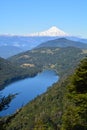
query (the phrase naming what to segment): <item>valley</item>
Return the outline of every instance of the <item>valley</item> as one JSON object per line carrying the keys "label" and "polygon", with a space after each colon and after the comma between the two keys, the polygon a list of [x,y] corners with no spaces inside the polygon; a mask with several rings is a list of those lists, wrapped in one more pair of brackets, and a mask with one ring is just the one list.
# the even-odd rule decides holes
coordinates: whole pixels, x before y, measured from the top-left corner
{"label": "valley", "polygon": [[[37,130],[41,129],[60,130],[64,129],[67,130],[70,128],[78,128],[76,127],[83,128],[87,128],[86,124],[82,125],[83,124],[81,123],[86,121],[86,117],[84,117],[84,113],[86,113],[86,106],[84,106],[83,98],[85,102],[87,101],[86,92],[87,94],[86,88],[87,74],[85,70],[87,69],[87,58],[86,60],[87,53],[86,44],[85,44],[78,42],[73,42],[64,38],[60,38],[55,40],[49,41],[40,45],[33,49],[13,56],[6,59],[0,58],[0,88],[1,90],[5,88],[7,85],[7,87],[12,83],[21,79],[25,79],[26,80],[25,78],[31,77],[35,78],[36,74],[38,77],[38,73],[42,72],[45,70],[54,70],[60,78],[58,82],[55,83],[43,93],[42,94],[37,96],[23,107],[13,114],[9,116],[1,118],[0,117],[0,122],[2,130],[25,130],[29,129],[30,130],[32,129]],[[68,117],[68,112],[70,112],[71,110],[71,117],[73,113],[74,110],[76,115],[76,116],[71,119],[72,123],[70,127],[68,123],[69,122]],[[75,87],[81,87],[80,84],[84,83],[84,87],[80,92],[80,97],[79,94],[79,90],[76,90]],[[83,106],[80,106],[79,111],[78,110],[78,105],[76,106],[80,100],[80,98],[81,98]],[[80,78],[78,74],[81,70],[82,78],[81,76],[82,81],[80,81]],[[78,82],[78,81],[75,81],[77,75],[79,82],[79,86],[77,86]],[[75,126],[73,120],[75,120],[76,121]],[[39,86],[41,86],[40,80],[39,82]],[[85,109],[83,113],[81,109]],[[77,114],[78,116],[78,123],[77,120]],[[74,98],[75,95],[78,98]],[[80,116],[79,112],[80,110],[81,114]],[[82,62],[80,60],[84,59]],[[32,86],[34,85],[29,85]]]}
{"label": "valley", "polygon": [[[60,130],[64,129],[67,130],[80,129],[82,130],[87,129],[87,125],[86,121],[87,117],[86,115],[87,107],[87,67],[87,58],[85,58],[79,65],[76,70],[75,70],[71,76],[64,78],[57,83],[55,83],[52,87],[47,90],[47,92],[39,96],[29,103],[24,107],[18,111],[18,112],[11,116],[3,118],[2,123],[2,129],[8,130],[15,129],[24,130],[30,129],[28,130],[34,129],[36,130],[41,129]],[[6,122],[6,123],[3,122],[7,121]]]}

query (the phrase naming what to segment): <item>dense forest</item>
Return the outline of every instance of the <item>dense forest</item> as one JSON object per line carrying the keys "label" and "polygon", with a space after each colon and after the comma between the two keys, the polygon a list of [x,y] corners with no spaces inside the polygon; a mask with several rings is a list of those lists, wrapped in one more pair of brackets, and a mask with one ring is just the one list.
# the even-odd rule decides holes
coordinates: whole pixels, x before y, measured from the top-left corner
{"label": "dense forest", "polygon": [[12,64],[11,62],[5,59],[1,58],[0,59],[0,90],[4,88],[4,87],[10,83],[18,80],[21,79],[25,78],[30,76],[31,77],[36,75],[40,70],[39,68],[33,67],[30,69],[22,68],[17,65]]}
{"label": "dense forest", "polygon": [[73,47],[68,47],[62,48],[56,47],[52,48],[48,47],[47,48],[43,48],[33,49],[33,50],[22,53],[21,53],[18,55],[16,55],[8,59],[11,62],[16,65],[20,66],[22,68],[30,69],[36,67],[38,70],[38,68],[42,71],[44,69],[52,69],[56,70],[59,75],[60,76],[61,76],[67,73],[71,73],[76,66],[82,58],[86,56],[87,54],[86,50],[84,51],[81,49]]}
{"label": "dense forest", "polygon": [[87,59],[84,59],[74,73],[70,78],[69,76],[69,82],[66,87],[66,91],[64,95],[63,102],[63,110],[62,121],[62,125],[61,130],[87,130]]}
{"label": "dense forest", "polygon": [[49,88],[47,92],[40,96],[39,96],[24,107],[18,111],[18,112],[11,116],[3,118],[0,122],[2,127],[2,130],[87,130],[87,58],[83,59],[85,60],[82,60],[78,67],[76,69],[71,76],[66,77],[65,79],[63,78],[57,83],[52,86],[54,87]]}

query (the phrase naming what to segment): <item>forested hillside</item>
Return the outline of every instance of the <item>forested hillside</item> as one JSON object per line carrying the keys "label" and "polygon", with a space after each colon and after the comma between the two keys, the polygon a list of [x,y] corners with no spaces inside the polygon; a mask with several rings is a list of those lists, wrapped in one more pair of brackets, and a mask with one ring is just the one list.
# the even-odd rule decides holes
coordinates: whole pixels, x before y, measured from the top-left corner
{"label": "forested hillside", "polygon": [[49,88],[47,92],[44,94],[40,96],[39,96],[24,107],[16,114],[12,116],[5,118],[2,122],[6,121],[4,125],[4,123],[2,123],[3,125],[2,129],[7,130],[87,130],[87,58],[85,58],[80,64],[77,68],[73,74],[73,75],[59,81],[59,83],[54,84],[52,88]]}
{"label": "forested hillside", "polygon": [[74,69],[81,59],[87,55],[87,53],[85,50],[85,54],[82,49],[77,48],[73,47],[57,48],[53,48],[47,47],[49,48],[42,48],[36,49],[22,53],[18,55],[14,56],[10,58],[9,57],[9,61],[10,61],[14,64],[18,65],[23,68],[30,69],[28,68],[32,69],[30,68],[35,67],[38,69],[38,68],[42,71],[44,69],[55,69],[60,76],[64,75],[64,74],[72,72],[73,68]]}
{"label": "forested hillside", "polygon": [[19,79],[22,79],[29,76],[33,76],[37,74],[39,72],[39,68],[37,71],[36,67],[30,68],[32,69],[28,69],[26,70],[25,68],[21,68],[18,66],[11,63],[7,60],[2,58],[0,58],[0,89],[2,89],[8,84]]}
{"label": "forested hillside", "polygon": [[16,76],[17,73],[19,72],[16,67],[6,60],[2,58],[0,58],[0,89],[2,89],[2,88],[6,83],[7,81]]}
{"label": "forested hillside", "polygon": [[62,121],[62,125],[61,130],[87,130],[87,59],[84,59],[74,73],[70,78],[69,76],[69,82],[66,87],[66,91],[64,95],[63,102],[63,110]]}

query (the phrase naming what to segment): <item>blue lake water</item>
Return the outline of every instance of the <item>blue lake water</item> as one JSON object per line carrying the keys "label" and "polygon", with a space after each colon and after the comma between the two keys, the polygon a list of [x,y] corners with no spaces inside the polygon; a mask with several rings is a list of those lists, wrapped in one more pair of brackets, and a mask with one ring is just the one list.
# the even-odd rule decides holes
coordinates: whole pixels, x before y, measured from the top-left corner
{"label": "blue lake water", "polygon": [[9,94],[13,94],[18,93],[18,95],[16,95],[16,96],[11,102],[9,105],[8,109],[4,110],[5,111],[0,112],[0,116],[5,116],[13,113],[18,109],[22,107],[22,106],[26,104],[37,96],[45,92],[46,92],[47,88],[51,86],[52,86],[53,83],[57,82],[59,78],[58,75],[56,75],[55,71],[50,70],[46,70],[40,73],[36,76],[31,78],[27,78],[13,83],[7,86],[4,90],[0,91],[0,94],[3,96],[8,96]]}

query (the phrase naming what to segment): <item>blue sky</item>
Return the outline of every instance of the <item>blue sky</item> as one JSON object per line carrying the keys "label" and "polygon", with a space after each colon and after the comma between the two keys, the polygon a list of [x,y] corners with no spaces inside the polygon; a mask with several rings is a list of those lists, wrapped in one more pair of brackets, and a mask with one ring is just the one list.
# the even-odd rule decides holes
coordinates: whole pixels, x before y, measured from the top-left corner
{"label": "blue sky", "polygon": [[52,26],[56,26],[66,32],[73,35],[80,35],[87,38],[87,0],[0,0],[0,34],[6,34],[4,33],[13,34],[27,34],[35,32],[43,31],[50,28]]}

